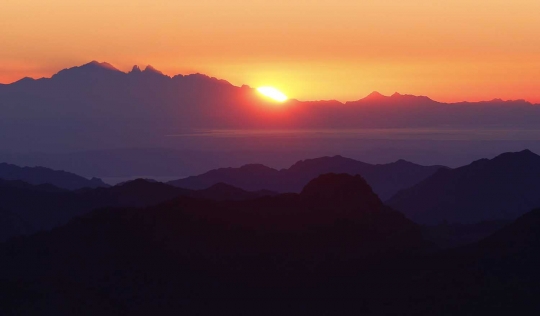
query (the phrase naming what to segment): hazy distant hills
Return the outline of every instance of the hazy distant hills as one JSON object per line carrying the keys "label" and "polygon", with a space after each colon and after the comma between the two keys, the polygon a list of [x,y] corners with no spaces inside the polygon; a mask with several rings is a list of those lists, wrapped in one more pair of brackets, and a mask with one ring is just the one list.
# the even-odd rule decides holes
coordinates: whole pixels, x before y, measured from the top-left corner
{"label": "hazy distant hills", "polygon": [[73,218],[87,213],[94,209],[106,207],[146,207],[182,196],[187,196],[200,199],[221,200],[246,200],[276,194],[268,191],[249,192],[223,184],[218,184],[204,190],[197,191],[177,188],[166,184],[139,179],[116,186],[108,188],[85,189],[76,191],[66,191],[48,184],[34,186],[20,181],[10,181],[0,180],[0,199],[2,203],[0,207],[0,241],[16,236],[46,230],[63,225]]}
{"label": "hazy distant hills", "polygon": [[203,189],[221,182],[240,188],[251,191],[261,190],[265,189],[277,192],[300,192],[305,185],[312,179],[326,173],[345,173],[353,175],[358,174],[365,178],[374,191],[384,201],[400,190],[407,188],[425,179],[441,168],[446,168],[439,166],[422,166],[402,160],[387,164],[374,165],[339,156],[303,160],[296,163],[287,169],[278,170],[258,164],[245,165],[239,168],[224,168],[209,171],[203,174],[169,182],[170,184],[180,187],[191,189]]}
{"label": "hazy distant hills", "polygon": [[533,208],[540,207],[540,156],[528,150],[519,152],[502,154],[490,160],[484,159],[476,161],[466,166],[454,169],[441,169],[423,181],[410,188],[403,190],[387,201],[389,205],[402,212],[417,223],[438,223],[443,221],[463,223],[472,223],[488,220],[515,219]]}
{"label": "hazy distant hills", "polygon": [[375,93],[357,101],[342,103],[335,101],[313,101],[305,102],[293,100],[277,105],[263,98],[253,89],[247,86],[237,87],[225,81],[199,74],[169,77],[149,66],[142,70],[136,66],[128,73],[121,72],[110,64],[95,62],[63,70],[49,78],[35,79],[27,78],[8,85],[0,85],[0,136],[5,150],[87,150],[91,149],[162,145],[165,136],[195,129],[262,129],[277,128],[310,129],[325,128],[412,128],[535,128],[540,122],[540,108],[522,100],[514,101],[493,100],[484,102],[447,104],[434,101],[426,97],[396,94],[388,97]]}
{"label": "hazy distant hills", "polygon": [[7,180],[19,180],[33,185],[50,184],[59,188],[70,190],[74,190],[86,188],[108,187],[101,179],[95,178],[89,180],[85,178],[69,172],[53,170],[48,168],[40,167],[20,167],[12,164],[0,163],[0,179]]}

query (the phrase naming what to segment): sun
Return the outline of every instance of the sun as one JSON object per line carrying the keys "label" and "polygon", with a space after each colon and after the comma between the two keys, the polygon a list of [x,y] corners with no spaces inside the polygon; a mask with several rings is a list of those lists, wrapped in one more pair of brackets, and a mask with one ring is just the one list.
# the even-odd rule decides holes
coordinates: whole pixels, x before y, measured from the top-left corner
{"label": "sun", "polygon": [[277,89],[272,87],[260,87],[256,89],[258,90],[257,91],[263,95],[275,101],[280,102],[285,102],[288,98],[287,96]]}

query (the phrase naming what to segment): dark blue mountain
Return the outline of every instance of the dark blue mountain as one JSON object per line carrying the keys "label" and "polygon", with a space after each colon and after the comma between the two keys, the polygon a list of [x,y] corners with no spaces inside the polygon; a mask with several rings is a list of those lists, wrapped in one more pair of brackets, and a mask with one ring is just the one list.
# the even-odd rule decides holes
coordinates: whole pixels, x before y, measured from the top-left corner
{"label": "dark blue mountain", "polygon": [[502,154],[492,159],[482,159],[465,166],[454,169],[441,169],[423,181],[398,193],[386,203],[407,215],[411,219],[420,223],[438,223],[445,221],[452,223],[471,223],[489,220],[513,220],[532,209],[540,207],[540,156],[528,150],[519,152]]}

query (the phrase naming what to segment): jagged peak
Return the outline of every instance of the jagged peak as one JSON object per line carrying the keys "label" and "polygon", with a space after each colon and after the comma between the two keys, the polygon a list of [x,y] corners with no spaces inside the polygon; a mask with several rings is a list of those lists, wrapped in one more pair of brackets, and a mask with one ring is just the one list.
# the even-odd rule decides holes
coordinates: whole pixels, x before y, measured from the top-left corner
{"label": "jagged peak", "polygon": [[129,73],[140,73],[142,72],[139,66],[138,65],[134,65],[132,68],[131,72]]}

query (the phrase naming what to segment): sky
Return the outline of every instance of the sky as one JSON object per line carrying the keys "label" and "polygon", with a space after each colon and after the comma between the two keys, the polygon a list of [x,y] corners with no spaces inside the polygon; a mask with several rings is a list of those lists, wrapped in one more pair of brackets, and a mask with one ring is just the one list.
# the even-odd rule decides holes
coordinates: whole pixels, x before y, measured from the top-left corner
{"label": "sky", "polygon": [[171,0],[47,0],[1,0],[0,10],[0,83],[9,83],[24,77],[48,77],[61,69],[83,64],[93,60],[109,62],[124,71],[129,71],[133,65],[151,65],[169,75],[200,72],[226,80],[236,85],[271,86],[278,88],[290,97],[302,100],[336,99],[341,101],[356,100],[374,91],[389,95],[395,92],[429,96],[436,100],[449,102],[465,100],[522,99],[540,103],[540,17],[540,1],[534,0],[293,0],[199,0],[193,1]]}

